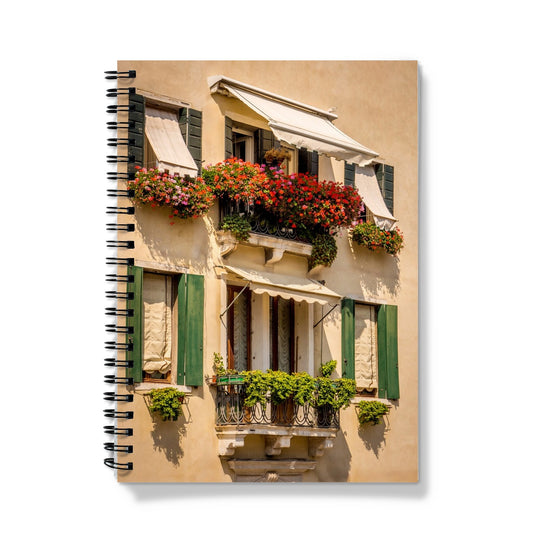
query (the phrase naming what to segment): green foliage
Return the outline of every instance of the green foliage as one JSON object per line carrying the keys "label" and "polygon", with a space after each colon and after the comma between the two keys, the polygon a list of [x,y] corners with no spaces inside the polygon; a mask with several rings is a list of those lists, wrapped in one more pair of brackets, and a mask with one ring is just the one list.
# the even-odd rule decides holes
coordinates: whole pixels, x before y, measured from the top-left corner
{"label": "green foliage", "polygon": [[336,360],[331,360],[331,361],[324,363],[320,366],[319,372],[320,376],[327,378],[329,378],[335,369],[337,364]]}
{"label": "green foliage", "polygon": [[394,255],[398,254],[404,243],[404,238],[402,232],[397,228],[389,231],[381,229],[371,222],[359,223],[353,228],[352,235],[352,240],[357,243],[373,251],[380,248],[389,254]]}
{"label": "green foliage", "polygon": [[163,421],[170,420],[175,421],[183,412],[182,403],[185,396],[185,393],[169,387],[168,388],[154,389],[150,392],[151,403],[149,407],[150,412],[156,413],[161,417]]}
{"label": "green foliage", "polygon": [[235,375],[239,373],[234,369],[226,369],[222,356],[218,353],[214,353],[214,360],[213,369],[217,377],[222,376]]}
{"label": "green foliage", "polygon": [[251,229],[251,225],[249,221],[241,215],[236,214],[225,216],[220,225],[221,230],[229,231],[235,234],[236,238],[241,241],[248,241]]}
{"label": "green foliage", "polygon": [[301,405],[311,402],[316,390],[316,384],[315,379],[305,372],[293,373],[294,383],[294,387],[295,391],[293,397],[296,404]]}
{"label": "green foliage", "polygon": [[361,425],[368,424],[376,425],[382,423],[384,415],[388,413],[388,406],[378,401],[368,401],[362,400],[356,408],[359,422]]}
{"label": "green foliage", "polygon": [[269,381],[270,395],[271,400],[274,405],[278,405],[290,398],[292,398],[296,390],[295,384],[296,386],[294,375],[281,371],[275,371],[269,370],[267,372]]}
{"label": "green foliage", "polygon": [[321,407],[328,406],[336,410],[347,407],[356,394],[356,384],[354,380],[348,379],[338,379],[332,380],[330,377],[336,366],[336,361],[331,361],[321,366],[321,377],[314,378],[305,372],[294,373],[290,374],[282,371],[269,370],[265,372],[259,370],[251,371],[245,371],[238,374],[243,377],[245,393],[244,406],[253,407],[258,403],[265,408],[269,397],[273,405],[278,405],[291,398],[298,405],[303,405],[308,403],[314,407]]}
{"label": "green foliage", "polygon": [[318,234],[311,239],[312,249],[311,256],[308,260],[309,269],[311,269],[318,265],[331,266],[337,255],[337,247],[335,237],[329,234]]}
{"label": "green foliage", "polygon": [[246,393],[244,404],[247,407],[252,407],[259,403],[265,408],[267,404],[267,395],[270,388],[270,377],[268,373],[258,370],[253,371],[244,371],[239,374],[244,377],[244,381],[243,381]]}

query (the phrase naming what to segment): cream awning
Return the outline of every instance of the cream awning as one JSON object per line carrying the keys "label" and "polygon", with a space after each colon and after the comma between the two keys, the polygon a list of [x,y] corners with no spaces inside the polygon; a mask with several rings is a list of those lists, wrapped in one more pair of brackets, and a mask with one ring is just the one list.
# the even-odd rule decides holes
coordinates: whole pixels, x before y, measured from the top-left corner
{"label": "cream awning", "polygon": [[146,116],[145,129],[146,135],[158,160],[158,167],[161,169],[167,169],[171,172],[182,175],[197,176],[197,166],[184,141],[179,125],[177,117],[174,113],[158,109],[146,107]]}
{"label": "cream awning", "polygon": [[393,228],[397,221],[387,208],[380,190],[373,167],[368,167],[362,168],[356,166],[355,173],[355,185],[367,209],[373,216],[375,224],[382,229],[389,230]]}
{"label": "cream awning", "polygon": [[339,303],[341,296],[316,281],[305,278],[269,272],[263,272],[225,265],[226,270],[245,280],[250,282],[250,288],[254,293],[261,294],[266,293],[272,296],[279,296],[285,299],[292,299],[298,302],[304,301],[308,303],[317,303],[321,305],[328,303],[332,305]]}
{"label": "cream awning", "polygon": [[207,79],[212,92],[220,92],[227,95],[236,97],[251,109],[266,119],[270,128],[278,140],[283,141],[298,148],[304,148],[331,157],[364,166],[369,164],[379,155],[354,140],[333,125],[332,120],[338,117],[334,114],[318,109],[222,76],[213,76]]}

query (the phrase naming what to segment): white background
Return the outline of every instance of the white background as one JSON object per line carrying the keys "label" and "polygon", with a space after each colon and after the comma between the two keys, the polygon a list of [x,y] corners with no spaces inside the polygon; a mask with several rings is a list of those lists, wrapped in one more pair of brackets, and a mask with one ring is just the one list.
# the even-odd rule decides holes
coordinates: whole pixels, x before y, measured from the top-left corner
{"label": "white background", "polygon": [[[150,529],[165,530],[236,528],[256,531],[317,530],[326,527],[365,531],[389,527],[395,531],[428,531],[436,527],[464,531],[527,530],[532,469],[529,389],[532,377],[530,227],[532,197],[532,127],[531,20],[523,2],[462,1],[290,2],[263,2],[259,10],[240,0],[232,2],[23,2],[3,6],[1,40],[2,141],[3,169],[0,177],[3,284],[1,293],[3,382],[1,438],[2,522],[9,531],[77,531]],[[105,255],[106,127],[104,70],[114,70],[117,59],[389,59],[420,61],[420,334],[420,483],[409,485],[155,485],[119,486],[103,463],[103,373]]]}

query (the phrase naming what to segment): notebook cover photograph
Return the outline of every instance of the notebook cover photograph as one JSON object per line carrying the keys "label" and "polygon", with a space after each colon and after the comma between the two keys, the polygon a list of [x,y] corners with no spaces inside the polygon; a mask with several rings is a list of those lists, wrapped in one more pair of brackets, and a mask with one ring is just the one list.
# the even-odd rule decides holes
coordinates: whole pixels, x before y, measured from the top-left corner
{"label": "notebook cover photograph", "polygon": [[109,257],[106,361],[105,464],[115,470],[119,482],[418,482],[418,67],[416,61],[119,61],[115,71],[106,71],[108,130]]}

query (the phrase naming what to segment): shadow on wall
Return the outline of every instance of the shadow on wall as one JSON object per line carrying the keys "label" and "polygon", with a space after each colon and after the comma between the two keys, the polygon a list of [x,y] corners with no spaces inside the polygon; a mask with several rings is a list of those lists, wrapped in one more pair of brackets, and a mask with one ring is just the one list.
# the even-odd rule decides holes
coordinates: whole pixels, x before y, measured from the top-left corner
{"label": "shadow on wall", "polygon": [[344,482],[348,481],[348,474],[351,468],[351,462],[352,456],[346,440],[345,434],[342,430],[337,432],[333,448],[325,452],[324,456],[320,457],[317,462],[316,473],[318,482]]}
{"label": "shadow on wall", "polygon": [[385,448],[386,442],[385,434],[389,431],[389,427],[386,415],[382,423],[375,425],[363,424],[365,425],[359,425],[358,430],[358,434],[364,444],[366,449],[373,452],[377,459],[381,451]]}
{"label": "shadow on wall", "polygon": [[171,212],[170,208],[142,206],[136,206],[136,215],[137,229],[141,236],[141,240],[149,250],[153,261],[185,267],[192,267],[195,273],[205,274],[207,270],[213,266],[213,261],[211,257],[213,245],[214,231],[211,211],[208,216],[195,219],[173,219],[174,225],[169,217]]}
{"label": "shadow on wall", "polygon": [[153,416],[154,422],[152,433],[153,443],[154,450],[164,452],[166,459],[175,465],[179,465],[179,461],[183,456],[183,451],[180,445],[182,439],[186,434],[185,422],[182,415],[177,421],[161,421],[157,416]]}
{"label": "shadow on wall", "polygon": [[364,294],[371,296],[377,297],[387,291],[391,296],[396,296],[400,290],[399,271],[399,258],[391,255],[381,250],[373,251],[355,243],[349,238],[349,244],[351,253],[360,273],[360,284]]}

